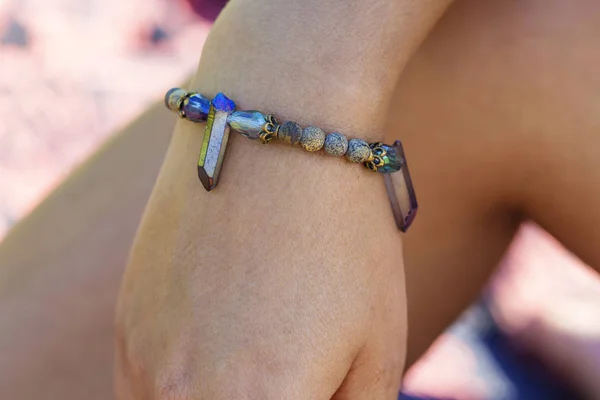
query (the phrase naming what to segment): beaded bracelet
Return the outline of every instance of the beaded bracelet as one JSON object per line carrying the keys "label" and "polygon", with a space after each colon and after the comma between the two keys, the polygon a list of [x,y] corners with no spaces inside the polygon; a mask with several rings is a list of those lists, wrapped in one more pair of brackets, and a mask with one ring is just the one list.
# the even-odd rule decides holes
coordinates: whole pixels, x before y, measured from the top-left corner
{"label": "beaded bracelet", "polygon": [[401,142],[397,141],[391,146],[378,142],[370,144],[363,140],[355,138],[348,140],[345,135],[338,132],[326,134],[321,128],[310,126],[303,129],[298,123],[291,121],[278,124],[273,115],[254,110],[248,111],[237,110],[234,102],[222,93],[218,93],[212,101],[197,92],[188,92],[179,88],[172,88],[165,94],[165,105],[181,117],[193,122],[206,122],[205,132],[198,162],[198,177],[207,191],[214,189],[217,185],[228,139],[230,128],[250,139],[259,140],[266,144],[275,139],[294,145],[300,145],[309,152],[315,152],[322,149],[331,156],[345,156],[350,162],[361,163],[370,171],[383,173],[388,194],[397,226],[404,233],[415,218],[418,206]]}

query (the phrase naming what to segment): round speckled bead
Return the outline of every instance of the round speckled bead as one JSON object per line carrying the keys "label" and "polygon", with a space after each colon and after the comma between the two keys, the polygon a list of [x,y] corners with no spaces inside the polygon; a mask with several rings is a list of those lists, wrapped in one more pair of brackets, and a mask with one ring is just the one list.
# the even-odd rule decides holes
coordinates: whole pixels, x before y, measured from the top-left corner
{"label": "round speckled bead", "polygon": [[348,148],[348,141],[346,137],[342,134],[338,132],[334,132],[327,135],[325,139],[324,145],[324,149],[327,154],[334,156],[343,156],[346,152]]}
{"label": "round speckled bead", "polygon": [[278,134],[278,139],[293,145],[299,143],[301,139],[302,135],[302,129],[298,123],[291,121],[286,121],[279,127]]}
{"label": "round speckled bead", "polygon": [[322,129],[313,126],[309,126],[302,131],[302,135],[300,143],[304,149],[310,152],[318,151],[323,147],[325,139],[325,133]]}
{"label": "round speckled bead", "polygon": [[351,139],[348,143],[348,149],[346,153],[347,158],[351,161],[356,163],[360,163],[368,161],[371,157],[372,153],[370,152],[372,151],[367,142],[361,139]]}

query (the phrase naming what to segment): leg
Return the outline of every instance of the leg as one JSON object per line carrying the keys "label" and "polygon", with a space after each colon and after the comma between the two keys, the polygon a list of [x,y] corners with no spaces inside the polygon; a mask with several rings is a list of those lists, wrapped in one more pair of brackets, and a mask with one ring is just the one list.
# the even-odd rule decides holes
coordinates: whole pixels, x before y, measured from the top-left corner
{"label": "leg", "polygon": [[78,169],[30,215],[13,229],[0,245],[0,324],[3,328],[0,337],[0,399],[107,399],[112,397],[113,313],[119,282],[133,237],[170,139],[174,118],[163,109],[162,104],[155,106],[111,140],[86,163]]}
{"label": "leg", "polygon": [[397,89],[396,102],[390,113],[389,135],[404,141],[421,205],[420,214],[412,230],[405,238],[406,272],[409,312],[409,363],[414,361],[439,333],[475,298],[509,242],[521,215],[535,219],[578,255],[598,269],[600,257],[596,244],[598,236],[598,174],[599,170],[598,113],[593,110],[600,85],[594,67],[597,63],[596,38],[599,33],[598,2],[584,1],[574,4],[557,1],[530,0],[515,2],[465,0],[456,3],[440,22],[408,66]]}

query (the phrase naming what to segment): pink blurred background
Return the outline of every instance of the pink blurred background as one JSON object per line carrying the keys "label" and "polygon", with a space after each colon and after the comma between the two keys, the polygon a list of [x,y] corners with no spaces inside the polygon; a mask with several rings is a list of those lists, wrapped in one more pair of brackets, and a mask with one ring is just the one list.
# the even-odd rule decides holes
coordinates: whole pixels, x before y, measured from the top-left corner
{"label": "pink blurred background", "polygon": [[34,207],[78,163],[82,161],[110,134],[136,116],[153,101],[160,98],[165,87],[179,83],[195,68],[210,23],[199,16],[182,0],[0,0],[0,194],[0,239],[10,226]]}
{"label": "pink blurred background", "polygon": [[[193,71],[216,8],[207,6],[194,9],[185,0],[0,0],[0,240],[11,226],[36,206],[77,164],[81,162],[111,134],[134,118],[151,103],[161,98],[163,90],[180,82]],[[533,223],[523,227],[490,287],[496,314],[507,334],[526,338],[525,329],[543,316],[564,312],[566,303],[571,318],[586,320],[591,315],[600,315],[600,279]],[[475,399],[490,398],[490,384],[481,382],[477,373],[478,363],[468,346],[452,335],[444,335],[409,375],[406,387],[414,391],[445,397],[451,392],[454,398]],[[581,325],[588,334],[600,339],[600,328]],[[588,293],[582,301],[581,292]],[[500,381],[493,390],[503,385]]]}

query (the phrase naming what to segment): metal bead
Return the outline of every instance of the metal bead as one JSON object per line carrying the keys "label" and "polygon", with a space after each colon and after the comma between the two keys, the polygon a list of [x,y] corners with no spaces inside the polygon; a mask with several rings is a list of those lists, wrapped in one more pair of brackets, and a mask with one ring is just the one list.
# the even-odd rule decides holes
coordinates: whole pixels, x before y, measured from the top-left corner
{"label": "metal bead", "polygon": [[258,139],[265,128],[265,125],[269,122],[268,115],[262,113],[258,111],[236,111],[229,115],[227,121],[231,128],[246,137],[252,139]]}
{"label": "metal bead", "polygon": [[236,106],[234,101],[230,99],[223,93],[219,91],[216,95],[211,102],[211,105],[215,107],[217,110],[230,113],[235,111]]}
{"label": "metal bead", "polygon": [[270,114],[266,115],[267,121],[263,128],[263,130],[260,135],[260,138],[263,144],[267,144],[271,142],[275,137],[276,139],[278,133],[279,125],[273,115]]}
{"label": "metal bead", "polygon": [[310,152],[318,151],[323,147],[325,139],[325,132],[321,129],[317,127],[310,126],[305,128],[302,132],[300,143],[304,149]]}
{"label": "metal bead", "polygon": [[286,121],[279,127],[278,134],[278,139],[293,145],[299,143],[301,139],[302,135],[302,129],[298,123],[291,121]]}
{"label": "metal bead", "polygon": [[327,154],[334,156],[343,156],[346,152],[348,148],[348,141],[346,137],[342,134],[338,132],[334,132],[327,135],[325,139],[324,145],[324,149]]}
{"label": "metal bead", "polygon": [[172,111],[177,112],[179,111],[178,106],[179,108],[180,101],[188,92],[184,90],[179,88],[171,88],[165,95],[164,101],[166,107]]}
{"label": "metal bead", "polygon": [[372,152],[367,142],[361,139],[351,139],[348,143],[348,149],[346,153],[347,158],[352,162],[359,163],[369,161],[372,157]]}

